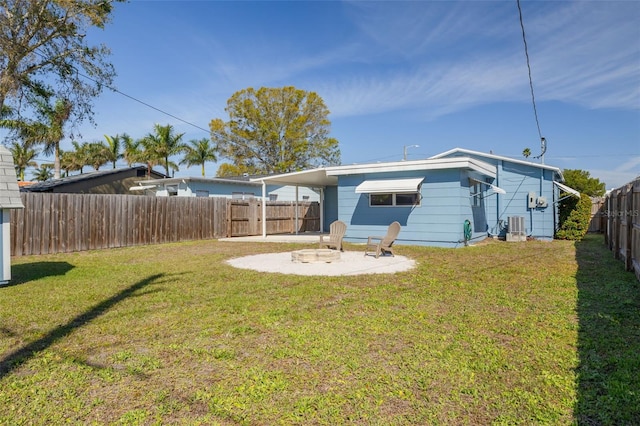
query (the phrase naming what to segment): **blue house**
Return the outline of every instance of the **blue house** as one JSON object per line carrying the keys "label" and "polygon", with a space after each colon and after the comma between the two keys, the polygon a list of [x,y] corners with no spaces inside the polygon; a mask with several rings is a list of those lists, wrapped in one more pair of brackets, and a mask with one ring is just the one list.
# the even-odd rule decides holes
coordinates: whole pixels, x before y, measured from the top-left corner
{"label": "blue house", "polygon": [[559,223],[558,204],[561,192],[580,197],[579,193],[563,184],[564,179],[561,170],[557,167],[463,149],[456,148],[423,160],[336,166],[252,179],[265,187],[270,184],[281,184],[321,188],[322,225],[325,230],[333,220],[340,220],[348,224],[345,242],[365,243],[369,235],[384,235],[390,222],[397,221],[403,226],[396,244],[403,244],[456,247],[482,240],[488,237],[499,237],[520,242],[528,238],[552,240]]}
{"label": "blue house", "polygon": [[[169,178],[145,180],[138,181],[136,185],[129,188],[130,191],[141,192],[151,195],[162,196],[196,197],[220,197],[240,199],[248,199],[262,196],[262,184],[251,181],[249,177],[223,178],[183,177],[181,178]],[[267,187],[266,199],[272,201],[290,201],[319,202],[319,191],[309,187],[300,187],[274,184]]]}

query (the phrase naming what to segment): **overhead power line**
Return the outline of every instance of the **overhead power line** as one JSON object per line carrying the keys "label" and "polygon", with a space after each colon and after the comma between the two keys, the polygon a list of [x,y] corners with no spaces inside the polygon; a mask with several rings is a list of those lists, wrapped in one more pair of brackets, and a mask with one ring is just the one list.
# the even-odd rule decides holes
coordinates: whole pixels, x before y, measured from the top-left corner
{"label": "overhead power line", "polygon": [[519,15],[520,25],[521,27],[527,66],[530,89],[533,107],[535,120],[539,136],[541,143],[541,154],[533,158],[542,158],[546,151],[546,139],[542,135],[539,122],[535,98],[532,77],[530,62],[526,37],[522,14],[522,8],[521,10],[520,0],[517,0],[517,4]]}
{"label": "overhead power line", "polygon": [[[161,109],[141,100],[135,97],[125,93],[109,85],[104,84],[99,82],[93,78],[82,73],[77,67],[73,66],[73,68],[78,75],[97,84],[103,85],[108,89],[112,91],[128,98],[145,106],[190,126],[203,131],[210,134],[210,130],[202,127],[179,117]],[[35,53],[43,58],[45,56],[36,50]]]}

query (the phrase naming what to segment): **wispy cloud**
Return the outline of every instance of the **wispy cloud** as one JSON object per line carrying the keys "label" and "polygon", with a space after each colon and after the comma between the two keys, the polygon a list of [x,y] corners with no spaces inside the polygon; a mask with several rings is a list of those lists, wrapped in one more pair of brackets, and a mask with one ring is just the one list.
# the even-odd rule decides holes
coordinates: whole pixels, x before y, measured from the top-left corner
{"label": "wispy cloud", "polygon": [[[353,16],[364,37],[371,41],[367,51],[372,61],[385,62],[378,52],[395,53],[398,62],[386,73],[359,71],[356,77],[347,73],[336,81],[322,84],[323,93],[330,101],[334,115],[345,116],[423,107],[425,116],[431,117],[449,113],[484,103],[528,100],[529,92],[522,37],[516,14],[509,14],[506,8],[480,2],[486,13],[481,15],[478,4],[410,3],[423,9],[419,12],[410,7],[383,7],[394,3],[355,2]],[[551,100],[576,104],[590,109],[603,108],[638,109],[640,96],[640,31],[636,25],[640,16],[640,9],[634,2],[624,3],[572,2],[558,3],[530,10],[525,23],[536,96],[539,101]],[[411,56],[411,67],[404,67],[398,56]],[[452,51],[446,55],[435,55],[433,51],[446,51],[447,45]]]}

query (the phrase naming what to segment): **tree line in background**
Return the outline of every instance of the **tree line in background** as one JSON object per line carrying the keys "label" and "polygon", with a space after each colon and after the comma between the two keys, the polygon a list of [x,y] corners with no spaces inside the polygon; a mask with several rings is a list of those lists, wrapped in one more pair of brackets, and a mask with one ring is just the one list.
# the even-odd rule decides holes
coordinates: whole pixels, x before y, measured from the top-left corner
{"label": "tree line in background", "polygon": [[[9,146],[14,159],[18,180],[25,180],[25,170],[29,167],[35,167],[33,178],[39,181],[44,181],[57,177],[67,176],[75,172],[83,173],[86,167],[92,167],[95,171],[108,164],[115,169],[118,160],[124,160],[129,167],[136,164],[146,165],[149,173],[154,166],[163,167],[167,176],[179,169],[178,164],[184,164],[189,167],[197,165],[201,167],[202,176],[205,176],[205,163],[217,161],[216,149],[208,138],[183,142],[184,133],[176,133],[173,126],[156,124],[152,132],[139,139],[135,139],[125,133],[112,136],[106,134],[103,141],[84,142],[72,141],[72,150],[53,149],[53,144],[44,139],[29,137],[33,125],[38,126],[43,123],[16,123],[9,120],[1,120],[0,126],[13,129],[13,140]],[[54,163],[38,163],[34,160],[42,153],[54,156]],[[172,161],[173,156],[181,156],[179,163]]]}
{"label": "tree line in background", "polygon": [[[203,175],[205,161],[217,161],[217,154],[231,161],[220,166],[218,176],[291,172],[314,166],[339,164],[338,140],[330,137],[329,111],[316,93],[299,90],[294,87],[247,89],[235,93],[227,103],[228,121],[217,119],[210,121],[211,138],[184,143],[171,125],[156,125],[151,133],[140,139],[133,139],[125,134],[119,134],[99,142],[76,142],[73,132],[83,121],[88,120],[93,124],[93,100],[101,95],[103,88],[111,88],[116,74],[113,65],[107,60],[110,52],[106,46],[89,44],[85,34],[92,29],[102,29],[109,23],[115,4],[125,0],[79,0],[69,1],[47,0],[3,0],[0,4],[0,126],[9,130],[9,136],[3,143],[11,148],[19,175],[23,180],[26,167],[38,167],[34,176],[38,179],[58,178],[87,166],[98,168],[122,158],[129,164],[146,164],[148,168],[163,166],[167,175],[179,168],[172,158],[183,155],[179,164],[201,165]],[[35,158],[41,153],[53,157],[53,164],[36,164]],[[61,151],[61,141],[72,140],[73,150]]]}

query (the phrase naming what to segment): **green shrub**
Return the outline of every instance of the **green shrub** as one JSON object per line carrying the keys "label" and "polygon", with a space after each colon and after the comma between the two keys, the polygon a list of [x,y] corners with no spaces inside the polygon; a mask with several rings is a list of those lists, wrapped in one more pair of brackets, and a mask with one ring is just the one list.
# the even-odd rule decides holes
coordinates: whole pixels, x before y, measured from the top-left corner
{"label": "green shrub", "polygon": [[561,218],[561,223],[560,228],[556,233],[556,238],[570,240],[581,240],[588,231],[591,215],[591,205],[592,205],[590,197],[585,194],[581,194],[581,198],[576,204],[575,208],[571,210],[566,218]]}

